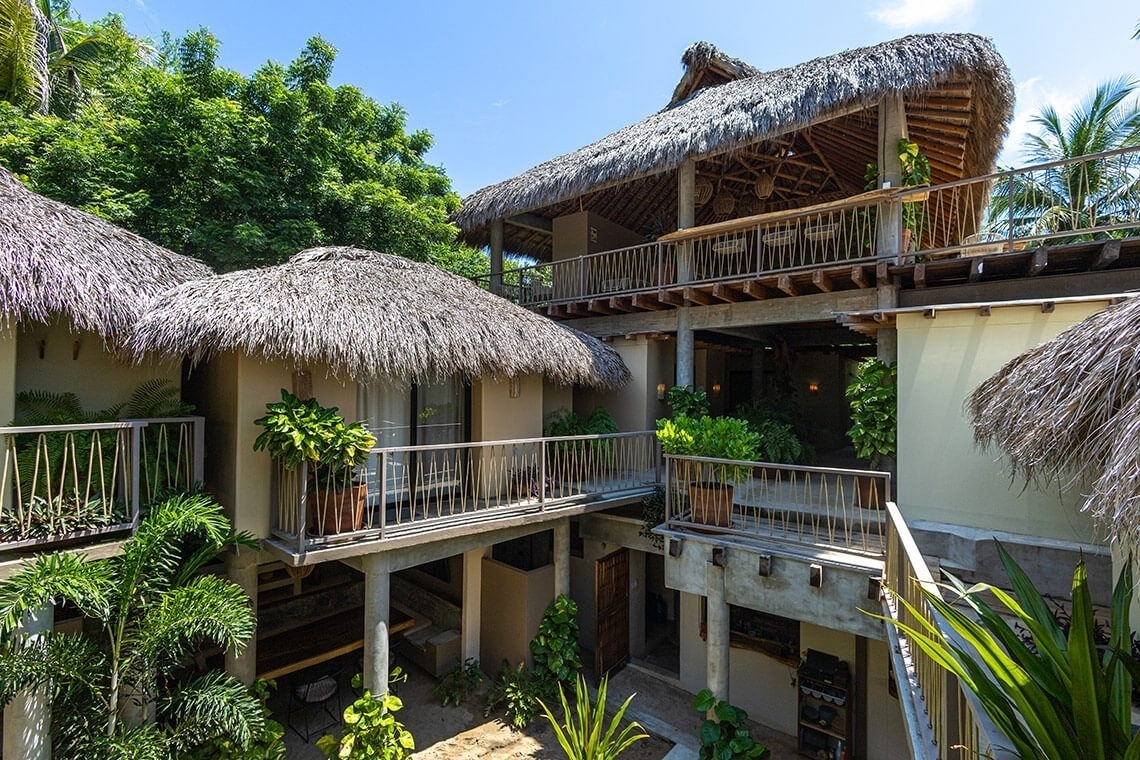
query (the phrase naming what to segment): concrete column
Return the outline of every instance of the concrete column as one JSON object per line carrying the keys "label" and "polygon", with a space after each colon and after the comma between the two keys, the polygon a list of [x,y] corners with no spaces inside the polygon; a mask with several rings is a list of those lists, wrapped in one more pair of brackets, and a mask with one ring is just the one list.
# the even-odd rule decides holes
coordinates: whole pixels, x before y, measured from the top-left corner
{"label": "concrete column", "polygon": [[[250,600],[252,610],[256,618],[258,606],[258,564],[260,553],[247,547],[237,547],[228,556],[226,562],[228,579],[241,587]],[[225,666],[226,672],[248,686],[252,684],[256,678],[257,640],[254,635],[240,652],[230,651],[225,652]]]}
{"label": "concrete column", "polygon": [[[896,94],[884,97],[879,103],[878,116],[878,152],[879,186],[900,187],[902,183],[901,164],[898,153],[898,141],[907,136],[905,110],[902,95]],[[895,256],[901,253],[902,208],[899,202],[893,201],[880,205],[879,212],[878,247],[876,253],[880,256]]]}
{"label": "concrete column", "polygon": [[[897,328],[880,328],[876,332],[877,357],[887,363],[897,362]],[[898,308],[898,288],[893,285],[877,287],[877,308],[884,310]]]}
{"label": "concrete column", "polygon": [[[678,311],[677,331],[676,386],[692,386],[694,382],[694,341],[689,307],[680,307]],[[678,230],[695,227],[695,160],[685,158],[678,170],[678,189],[677,226]],[[692,244],[680,244],[677,249],[677,275],[678,283],[691,282],[693,275]]]}
{"label": "concrete column", "polygon": [[480,660],[481,636],[481,596],[483,559],[486,555],[486,548],[478,548],[463,553],[462,615],[461,640],[462,655],[464,659]]}
{"label": "concrete column", "polygon": [[[50,729],[51,717],[51,696],[47,685],[17,693],[3,710],[3,738],[2,757],[6,760],[48,760],[51,756]],[[54,609],[49,605],[25,616],[15,635],[25,637],[29,640],[42,641],[44,634],[49,633],[54,625]]]}
{"label": "concrete column", "polygon": [[[0,420],[3,420],[5,425],[15,417],[17,339],[17,332],[18,328],[14,325],[10,325],[5,329],[0,329]],[[12,506],[13,488],[2,488],[0,492],[0,510],[5,514],[9,514]],[[6,477],[11,478],[10,474]]]}
{"label": "concrete column", "polygon": [[706,565],[706,587],[707,609],[706,625],[707,639],[707,663],[706,672],[707,686],[716,698],[723,700],[729,700],[730,630],[730,621],[729,606],[726,600],[725,577],[725,568],[714,565],[711,561]]}
{"label": "concrete column", "polygon": [[570,529],[569,518],[564,518],[556,523],[553,529],[554,597],[562,595],[569,597],[570,593]]}
{"label": "concrete column", "polygon": [[390,574],[388,558],[383,551],[363,556],[362,564],[365,576],[365,612],[363,686],[375,695],[387,693],[390,669],[389,658],[389,636]]}
{"label": "concrete column", "polygon": [[490,260],[491,292],[502,295],[503,254],[504,238],[504,226],[502,218],[492,222],[490,233]]}

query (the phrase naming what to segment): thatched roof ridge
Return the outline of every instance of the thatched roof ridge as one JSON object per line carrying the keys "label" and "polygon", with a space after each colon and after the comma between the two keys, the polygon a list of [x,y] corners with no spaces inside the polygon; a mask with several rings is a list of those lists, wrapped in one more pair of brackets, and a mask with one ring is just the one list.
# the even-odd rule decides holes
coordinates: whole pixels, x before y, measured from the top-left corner
{"label": "thatched roof ridge", "polygon": [[173,252],[91,214],[31,192],[10,173],[0,167],[0,328],[17,321],[49,323],[62,314],[78,330],[88,330],[113,341],[125,335],[152,299],[179,283],[213,274],[204,264]]}
{"label": "thatched roof ridge", "polygon": [[966,175],[980,175],[991,171],[1012,115],[1013,87],[1008,68],[989,40],[972,34],[934,34],[914,36],[816,59],[798,65],[700,89],[689,98],[580,149],[545,162],[509,180],[479,190],[466,198],[454,220],[469,239],[494,220],[535,210],[601,188],[676,169],[685,160],[724,152],[821,122],[854,108],[870,108],[889,92],[916,95],[958,76],[968,79],[975,89],[976,114],[965,162]]}
{"label": "thatched roof ridge", "polygon": [[1006,456],[1014,476],[1032,482],[1089,488],[1084,508],[1104,525],[1111,526],[1115,537],[1140,538],[1140,298],[1132,298],[1087,318],[1048,341],[1012,359],[975,389],[965,403],[978,446],[995,446]]}
{"label": "thatched roof ridge", "polygon": [[325,363],[334,374],[363,383],[381,377],[423,381],[453,375],[510,377],[537,372],[561,384],[584,384],[607,388],[620,386],[629,381],[630,372],[615,351],[598,340],[519,307],[437,267],[388,254],[346,247],[325,247],[303,251],[282,265],[238,271],[180,285],[159,298],[139,321],[131,345],[134,350],[175,356],[190,355],[195,362],[215,352],[232,351],[272,360],[283,360],[300,367]]}
{"label": "thatched roof ridge", "polygon": [[669,106],[673,106],[693,93],[700,85],[705,76],[709,74],[722,81],[750,77],[761,73],[761,71],[742,60],[726,55],[708,41],[698,41],[685,50],[680,61],[686,70],[674,91]]}

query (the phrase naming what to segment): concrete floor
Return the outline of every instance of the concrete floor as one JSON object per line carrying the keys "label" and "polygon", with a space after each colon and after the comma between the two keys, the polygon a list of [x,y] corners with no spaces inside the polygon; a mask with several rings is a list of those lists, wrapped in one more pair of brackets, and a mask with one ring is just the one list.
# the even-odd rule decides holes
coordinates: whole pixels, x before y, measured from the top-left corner
{"label": "concrete floor", "polygon": [[[666,755],[667,760],[695,760],[699,746],[698,731],[703,718],[691,709],[692,696],[674,684],[637,665],[629,665],[612,678],[609,689],[609,703],[614,709],[631,694],[637,693],[626,715],[640,723],[649,732],[674,743],[675,747]],[[441,707],[431,692],[434,679],[415,666],[400,662],[410,677],[396,690],[406,706],[397,716],[412,731],[419,753],[436,757],[440,754],[431,747],[460,733],[473,722],[481,722],[482,701],[476,697],[461,707]],[[299,760],[318,760],[324,756],[314,745],[316,738],[325,732],[317,729],[333,720],[318,707],[292,715],[292,722],[305,733],[306,723],[314,730],[313,743],[307,743],[290,728],[287,719],[289,693],[301,679],[316,679],[321,673],[297,673],[297,678],[280,682],[270,704],[276,719],[286,726],[286,740],[289,758]],[[772,730],[750,721],[753,737],[768,746],[774,760],[796,757],[795,738]],[[330,712],[337,715],[354,697],[346,685],[354,663],[348,662],[338,697],[329,704]],[[561,757],[547,726],[541,725],[533,734],[544,749],[549,745],[557,754],[542,751],[541,756]],[[491,752],[484,757],[517,757],[517,748],[505,748],[502,753]],[[328,728],[328,732],[339,731],[339,723]]]}

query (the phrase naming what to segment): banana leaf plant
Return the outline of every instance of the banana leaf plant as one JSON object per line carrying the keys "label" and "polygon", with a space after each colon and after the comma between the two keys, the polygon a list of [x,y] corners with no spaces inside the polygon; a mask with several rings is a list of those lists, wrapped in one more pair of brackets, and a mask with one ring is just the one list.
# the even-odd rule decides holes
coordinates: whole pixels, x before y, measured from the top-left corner
{"label": "banana leaf plant", "polygon": [[[967,587],[955,578],[947,587],[957,595],[950,602],[934,591],[924,590],[926,601],[950,630],[932,624],[903,599],[897,600],[914,613],[918,629],[887,619],[909,638],[910,642],[955,676],[969,690],[1021,759],[1094,758],[1099,760],[1140,759],[1140,735],[1132,736],[1132,681],[1137,669],[1132,657],[1129,613],[1133,579],[1130,559],[1118,577],[1112,597],[1109,645],[1098,649],[1095,640],[1095,619],[1083,555],[1073,575],[1071,623],[1067,635],[1056,621],[1045,598],[999,542],[997,549],[1014,594],[983,582]],[[1007,619],[1012,618],[1029,632],[1033,646],[1026,645]],[[998,603],[992,606],[985,598],[991,595]]]}

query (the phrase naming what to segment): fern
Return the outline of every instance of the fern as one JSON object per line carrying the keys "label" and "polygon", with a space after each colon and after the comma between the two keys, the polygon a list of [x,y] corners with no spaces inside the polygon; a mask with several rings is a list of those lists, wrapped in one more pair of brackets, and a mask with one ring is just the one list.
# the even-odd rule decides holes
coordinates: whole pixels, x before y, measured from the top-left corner
{"label": "fern", "polygon": [[194,406],[181,401],[179,388],[166,379],[156,378],[138,385],[124,406],[123,419],[132,419],[176,417],[186,416],[194,411]]}

